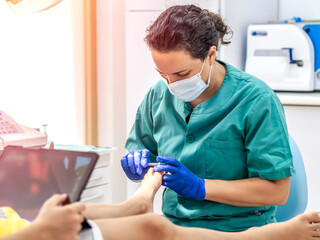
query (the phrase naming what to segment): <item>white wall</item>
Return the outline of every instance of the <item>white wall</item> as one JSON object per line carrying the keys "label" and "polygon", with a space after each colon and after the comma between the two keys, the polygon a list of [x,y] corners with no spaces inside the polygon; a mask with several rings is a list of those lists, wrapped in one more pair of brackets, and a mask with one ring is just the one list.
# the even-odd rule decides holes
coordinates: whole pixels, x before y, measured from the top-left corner
{"label": "white wall", "polygon": [[221,46],[220,55],[220,59],[225,61],[237,68],[241,70],[245,70],[247,35],[247,29],[250,24],[263,24],[269,21],[273,20],[277,20],[278,16],[278,0],[232,0],[221,0],[220,13],[224,21],[232,30],[233,34],[226,37],[227,40],[229,36],[233,38],[230,39],[231,43],[230,44]]}
{"label": "white wall", "polygon": [[118,203],[126,200],[126,177],[121,168],[120,160],[126,153],[124,146],[126,138],[126,130],[125,126],[126,120],[126,116],[125,67],[125,27],[124,0],[97,0],[97,7],[98,35],[98,145],[105,146],[111,146],[119,148],[112,155],[113,163],[111,167],[111,171],[112,203]]}
{"label": "white wall", "polygon": [[36,128],[41,128],[42,124],[47,123],[49,138],[57,143],[84,143],[84,108],[83,47],[83,7],[78,0],[66,0],[51,9],[43,12],[27,15],[15,15],[4,1],[0,1],[0,90],[0,109],[7,113],[19,123]]}
{"label": "white wall", "polygon": [[293,17],[300,17],[303,19],[320,19],[320,1],[318,0],[280,0],[279,9],[279,18],[282,20],[290,19]]}

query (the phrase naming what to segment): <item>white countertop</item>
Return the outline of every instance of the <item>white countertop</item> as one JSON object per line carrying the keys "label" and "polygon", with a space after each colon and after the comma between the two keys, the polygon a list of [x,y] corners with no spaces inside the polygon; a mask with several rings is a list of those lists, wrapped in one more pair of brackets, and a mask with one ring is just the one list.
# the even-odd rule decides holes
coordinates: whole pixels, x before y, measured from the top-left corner
{"label": "white countertop", "polygon": [[306,93],[300,92],[276,92],[276,93],[278,96],[283,105],[288,105],[314,106],[320,106],[320,92],[309,92],[311,93],[304,92]]}

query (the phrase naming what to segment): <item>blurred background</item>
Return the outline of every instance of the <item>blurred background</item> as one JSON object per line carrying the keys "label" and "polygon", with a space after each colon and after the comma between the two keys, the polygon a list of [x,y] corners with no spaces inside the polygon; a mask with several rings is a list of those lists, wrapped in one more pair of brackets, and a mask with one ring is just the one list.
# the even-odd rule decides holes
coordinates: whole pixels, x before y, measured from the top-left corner
{"label": "blurred background", "polygon": [[[177,4],[193,4],[220,14],[233,31],[231,44],[219,50],[219,58],[244,71],[247,55],[247,27],[252,24],[263,24],[285,20],[297,16],[303,19],[320,19],[320,0],[194,0],[65,0],[48,10],[31,14],[16,14],[5,1],[0,0],[0,108],[21,124],[44,131],[43,125],[47,125],[46,132],[50,140],[60,144],[83,144],[116,147],[117,151],[112,154],[110,199],[112,203],[118,203],[130,197],[139,185],[128,182],[120,166],[120,158],[127,153],[123,145],[134,121],[136,110],[150,86],[160,79],[152,61],[149,51],[143,39],[147,28],[165,8]],[[285,108],[289,131],[299,146],[305,163],[309,187],[309,204],[307,210],[320,210],[319,192],[317,184],[320,180],[318,172],[320,165],[319,153],[320,131],[320,93],[312,89],[308,92],[300,91],[280,91],[279,96]],[[161,201],[159,196],[156,201]]]}

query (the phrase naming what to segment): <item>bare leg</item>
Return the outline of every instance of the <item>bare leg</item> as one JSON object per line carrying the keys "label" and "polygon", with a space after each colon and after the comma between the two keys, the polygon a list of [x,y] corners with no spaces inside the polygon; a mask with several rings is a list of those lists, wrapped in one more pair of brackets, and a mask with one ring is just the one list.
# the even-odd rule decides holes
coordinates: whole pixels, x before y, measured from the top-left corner
{"label": "bare leg", "polygon": [[267,225],[260,227],[255,227],[243,232],[231,233],[225,239],[225,235],[221,235],[221,232],[212,231],[204,229],[194,228],[186,228],[178,227],[175,236],[177,237],[173,239],[181,239],[185,240],[192,239],[217,239],[214,237],[219,236],[218,239],[224,240],[224,239],[247,240],[314,240],[320,237],[320,231],[316,231],[320,228],[320,217],[319,213],[314,212],[314,213],[303,214],[296,217],[286,222],[280,223],[276,223]]}
{"label": "bare leg", "polygon": [[111,205],[103,204],[87,204],[84,216],[89,219],[113,218],[129,216],[141,214],[149,212],[153,212],[153,202],[155,194],[161,185],[162,178],[162,174],[157,172],[156,173],[150,168],[144,179],[142,185],[133,197],[123,203]]}
{"label": "bare leg", "polygon": [[113,240],[119,239],[142,240],[173,239],[169,237],[173,231],[174,225],[168,220],[164,217],[151,213],[127,217],[112,219],[105,219],[94,220],[99,227],[104,239]]}
{"label": "bare leg", "polygon": [[270,224],[262,227],[255,227],[248,230],[245,232],[249,235],[247,239],[254,239],[253,237],[258,235],[260,240],[265,240],[269,239],[276,240],[282,240],[286,239],[295,240],[314,240],[320,238],[320,213],[316,212],[304,214],[299,215],[292,219],[286,222]]}
{"label": "bare leg", "polygon": [[124,239],[137,240],[151,240],[149,239],[158,240],[174,240],[178,239],[185,240],[193,239],[212,240],[245,240],[244,236],[238,233],[228,233],[199,228],[191,228],[181,227],[173,224],[169,220],[162,216],[151,213],[146,214],[122,218],[102,220],[104,219],[95,220],[96,224],[98,225],[105,239],[112,240]]}
{"label": "bare leg", "polygon": [[124,239],[137,240],[174,240],[178,239],[185,240],[203,239],[218,240],[242,240],[241,236],[235,233],[231,233],[219,232],[205,229],[180,227],[173,224],[169,220],[162,216],[151,213],[141,215],[115,219],[99,220],[94,220],[99,227],[105,239],[112,240]]}
{"label": "bare leg", "polygon": [[243,232],[232,233],[215,231],[201,228],[189,228],[177,226],[172,223],[164,217],[151,213],[141,215],[122,218],[102,220],[104,219],[95,221],[100,228],[103,235],[107,240],[125,239],[138,240],[149,239],[158,240],[156,239],[177,240],[191,240],[195,239],[210,240],[312,240],[319,239],[320,233],[317,229],[320,229],[320,220],[319,213],[311,213],[300,215],[287,222],[270,224],[262,227],[255,227]]}

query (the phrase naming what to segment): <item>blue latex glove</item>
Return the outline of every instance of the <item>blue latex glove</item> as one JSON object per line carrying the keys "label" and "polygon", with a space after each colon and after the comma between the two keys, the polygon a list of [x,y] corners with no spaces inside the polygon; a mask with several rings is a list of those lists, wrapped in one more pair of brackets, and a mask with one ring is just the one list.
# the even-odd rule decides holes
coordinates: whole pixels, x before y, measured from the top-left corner
{"label": "blue latex glove", "polygon": [[154,172],[160,172],[164,171],[167,173],[163,175],[163,180],[162,185],[168,187],[174,191],[181,196],[192,199],[199,200],[204,200],[206,194],[205,187],[204,179],[199,178],[194,175],[188,168],[174,158],[158,156],[156,160],[161,164],[154,167]]}
{"label": "blue latex glove", "polygon": [[149,168],[147,166],[150,161],[149,159],[150,151],[146,149],[137,149],[132,151],[125,156],[121,159],[121,165],[125,173],[129,179],[134,180],[142,180],[144,176],[147,172]]}

